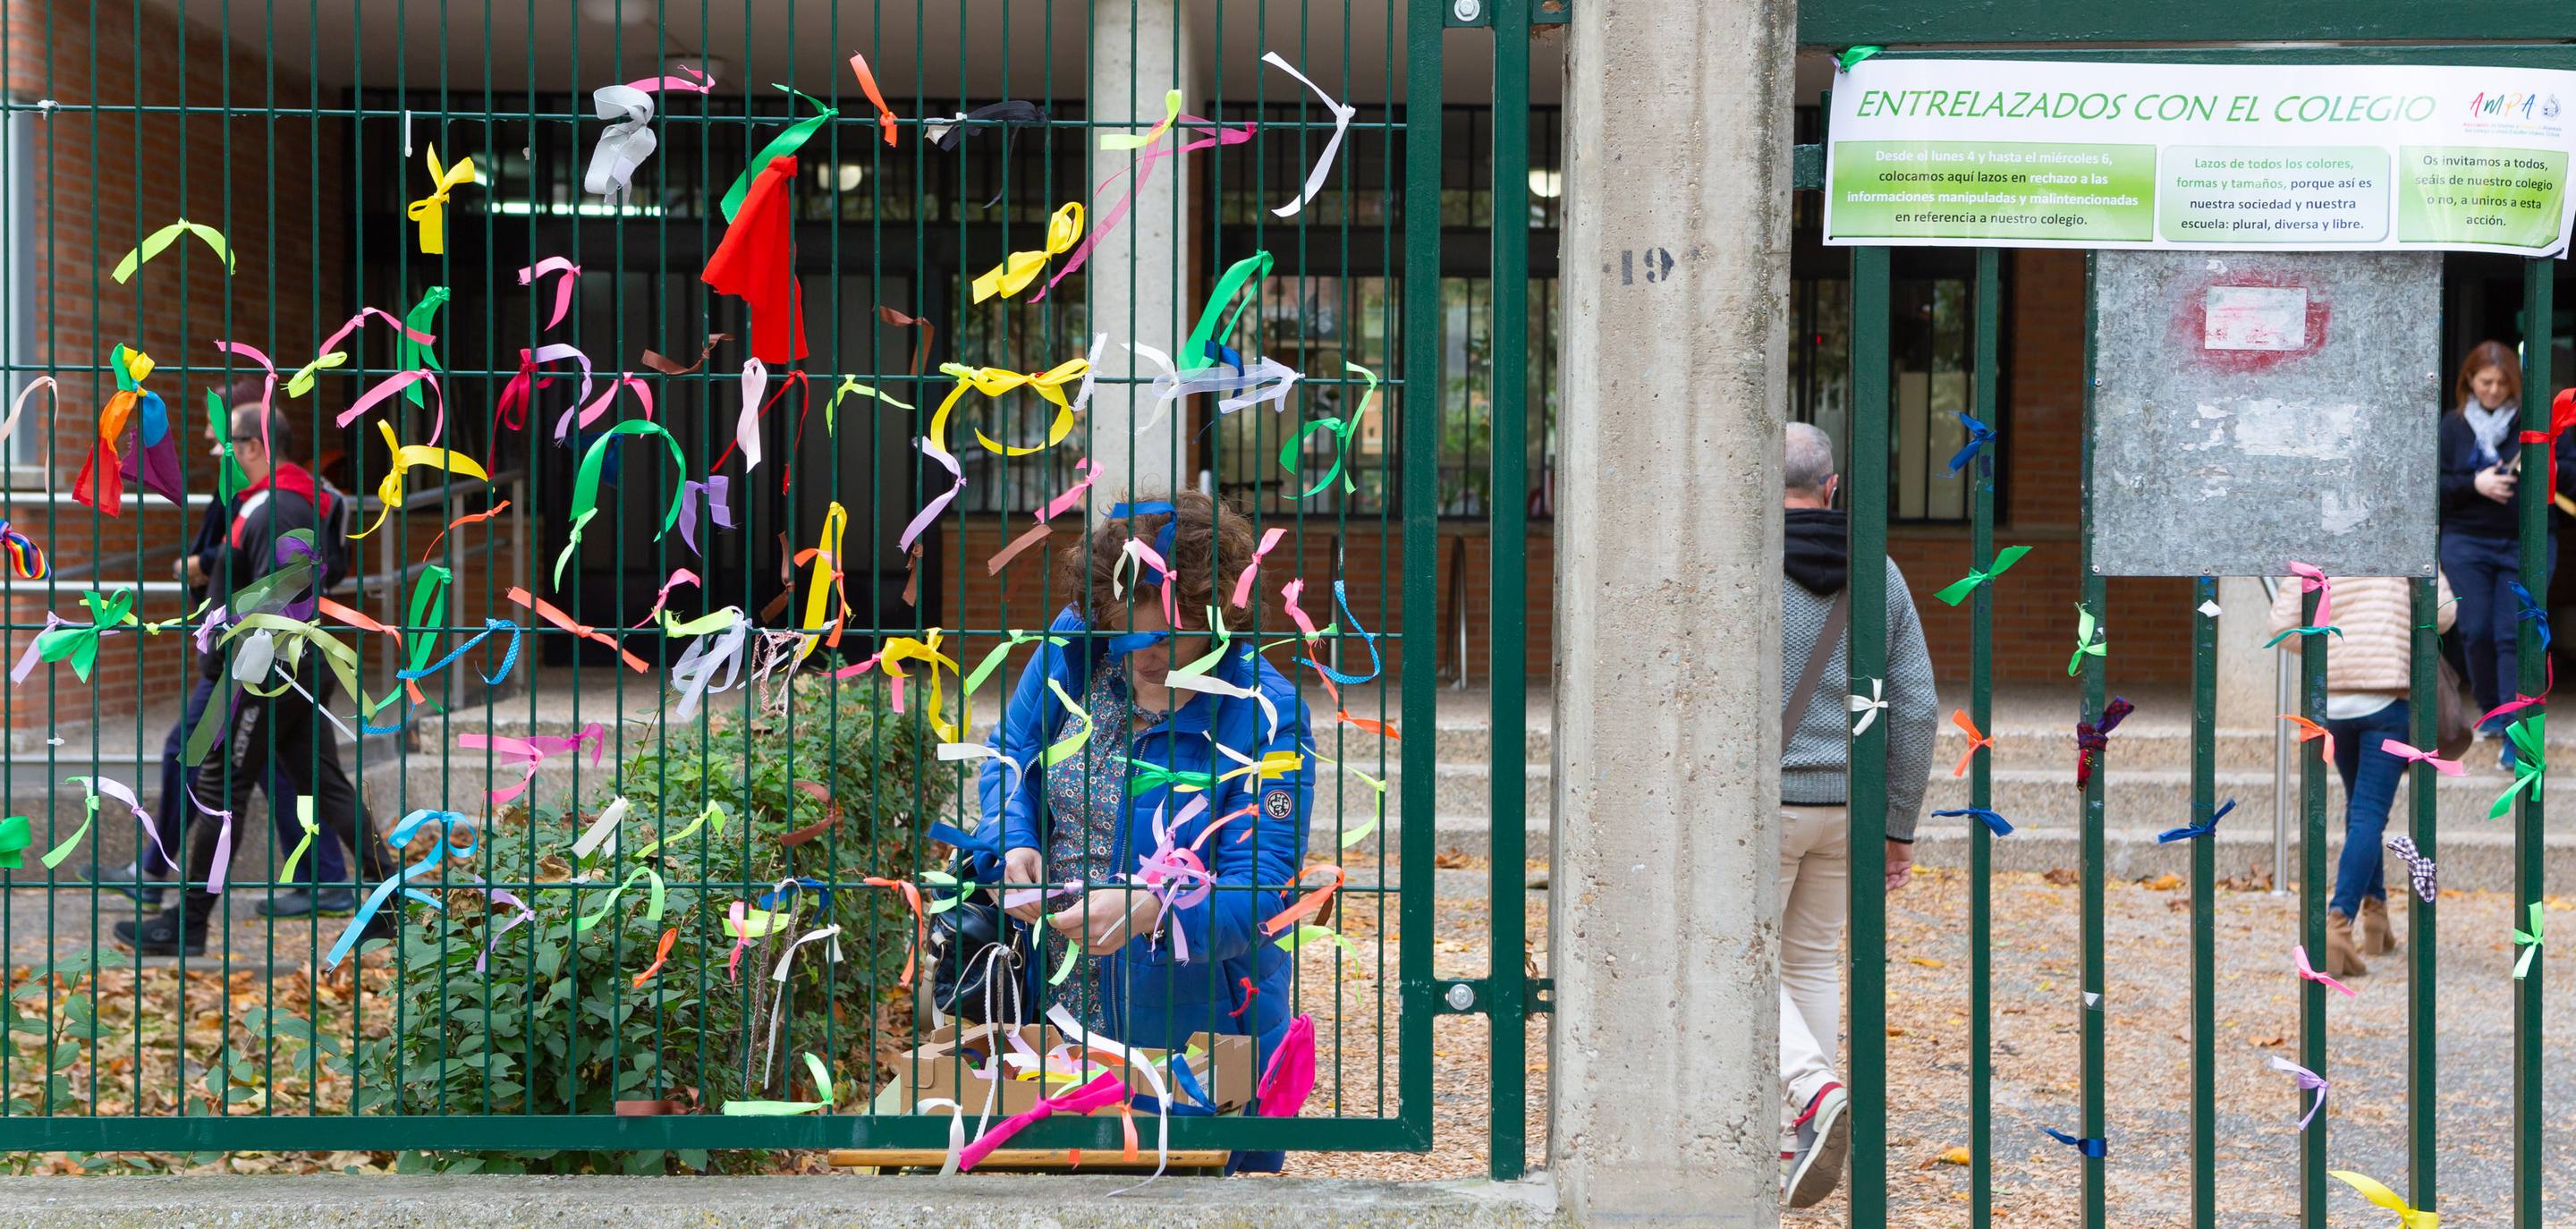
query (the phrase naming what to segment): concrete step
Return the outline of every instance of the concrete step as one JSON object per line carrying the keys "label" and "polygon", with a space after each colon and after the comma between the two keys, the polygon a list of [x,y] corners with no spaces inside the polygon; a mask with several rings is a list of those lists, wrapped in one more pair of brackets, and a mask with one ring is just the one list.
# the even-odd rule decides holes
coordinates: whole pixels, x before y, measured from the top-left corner
{"label": "concrete step", "polygon": [[[2498,828],[2464,829],[2445,826],[2437,850],[2440,886],[2447,889],[2504,891],[2514,889],[2516,860],[2512,832]],[[2168,874],[2190,876],[2192,852],[2190,843],[2157,844],[2154,829],[2111,828],[2104,831],[2105,874],[2127,882]],[[1990,842],[1992,865],[1997,870],[2039,872],[2080,869],[2083,860],[2079,834],[2069,830],[2017,829],[2012,835]],[[2269,826],[2230,833],[2221,825],[2214,864],[2221,878],[2260,878],[2271,875],[2275,851]],[[1947,826],[1922,830],[1915,845],[1918,864],[1964,868],[1971,863],[1971,838],[1964,830]],[[2563,883],[2576,873],[2576,834],[2552,834],[2543,846],[2544,871],[2548,882]],[[2392,894],[2408,883],[2405,865],[2383,851],[2384,873]],[[2327,842],[2326,878],[2330,883],[2344,843],[2337,823]],[[2301,873],[2302,844],[2294,833],[2288,846],[2291,888]]]}
{"label": "concrete step", "polygon": [[[1432,818],[1434,854],[1455,853],[1482,856],[1491,853],[1492,824],[1482,811],[1470,814],[1436,813]],[[1338,829],[1332,816],[1319,817],[1310,829],[1309,851],[1319,856],[1335,849],[1339,838],[1367,822],[1364,813],[1343,817]],[[1525,858],[1547,858],[1552,844],[1545,806],[1535,807],[1523,830]],[[1381,825],[1385,833],[1383,849],[1392,857],[1401,851],[1405,825],[1391,810]],[[1350,848],[1373,855],[1381,849],[1378,832],[1369,832]]]}
{"label": "concrete step", "polygon": [[[2192,732],[2187,720],[2143,721],[2133,714],[2110,735],[2110,759],[2125,768],[2188,770],[2191,764]],[[1997,770],[2057,768],[2071,780],[2075,755],[2073,709],[2063,725],[2001,724],[1989,732],[1995,740],[1991,763]],[[2270,771],[2275,759],[2275,731],[2268,727],[2219,729],[2213,736],[2214,763],[2220,771],[2233,769]],[[1948,721],[1945,709],[1934,759],[1945,776],[1968,746],[1962,734]],[[2576,730],[2552,730],[2549,742],[2554,759],[2559,748],[2576,757]],[[2484,760],[2491,765],[2501,744],[2484,739],[2473,750],[2484,748]]]}

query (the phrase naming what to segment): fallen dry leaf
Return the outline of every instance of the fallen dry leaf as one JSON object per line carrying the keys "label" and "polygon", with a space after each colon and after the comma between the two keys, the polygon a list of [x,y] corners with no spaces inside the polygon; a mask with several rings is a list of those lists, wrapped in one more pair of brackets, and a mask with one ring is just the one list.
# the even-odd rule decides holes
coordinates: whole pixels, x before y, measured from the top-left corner
{"label": "fallen dry leaf", "polygon": [[2080,875],[2076,870],[2065,868],[2052,868],[2042,875],[2046,882],[2060,886],[2071,886],[2079,883]]}
{"label": "fallen dry leaf", "polygon": [[1961,1146],[1953,1146],[1942,1152],[1936,1159],[1938,1163],[1959,1166],[1966,1166],[1972,1164],[1972,1155],[1967,1147]]}
{"label": "fallen dry leaf", "polygon": [[1946,962],[1936,958],[1917,956],[1912,956],[1908,958],[1911,963],[1921,967],[1933,969],[1947,968]]}

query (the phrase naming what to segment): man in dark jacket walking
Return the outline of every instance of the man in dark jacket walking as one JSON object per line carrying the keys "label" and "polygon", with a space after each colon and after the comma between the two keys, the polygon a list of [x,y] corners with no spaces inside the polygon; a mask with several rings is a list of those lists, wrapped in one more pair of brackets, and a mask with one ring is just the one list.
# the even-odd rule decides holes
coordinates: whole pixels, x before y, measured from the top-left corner
{"label": "man in dark jacket walking", "polygon": [[[1851,560],[1846,514],[1833,506],[1839,483],[1829,436],[1802,422],[1788,426],[1784,478],[1783,688],[1793,688],[1815,653],[1828,654],[1801,711],[1784,714],[1781,777],[1781,1055],[1784,1097],[1782,1154],[1784,1194],[1791,1207],[1813,1206],[1835,1189],[1849,1147],[1848,1098],[1831,1065],[1840,1031],[1840,942],[1850,899],[1848,781],[1852,720],[1844,696],[1848,676],[1847,635],[1822,644],[1827,626],[1842,627]],[[1886,568],[1886,874],[1885,891],[1895,891],[1910,876],[1915,820],[1923,799],[1936,732],[1934,681],[1919,617],[1901,573],[1891,560],[1861,561]]]}
{"label": "man in dark jacket walking", "polygon": [[[333,700],[335,679],[316,653],[308,650],[290,674],[281,650],[274,673],[288,673],[295,685],[265,676],[235,681],[231,661],[251,640],[232,641],[233,652],[205,654],[202,670],[217,686],[209,710],[221,709],[225,723],[217,749],[198,765],[189,784],[197,799],[236,816],[246,811],[251,793],[276,763],[313,782],[317,823],[356,851],[365,883],[392,878],[397,871],[341,762],[333,724],[323,711]],[[258,405],[234,409],[230,421],[234,454],[249,484],[239,498],[210,585],[217,596],[231,599],[254,582],[307,560],[319,520],[317,487],[308,471],[280,458],[292,451],[288,421]],[[213,871],[224,821],[208,815],[193,824],[180,905],[147,920],[117,922],[114,935],[141,955],[201,954],[218,898],[204,889]],[[302,592],[271,595],[290,606],[311,600],[320,580],[319,560],[311,560],[312,585]],[[370,937],[392,935],[394,913],[381,911],[369,922]],[[287,535],[307,530],[303,553]]]}

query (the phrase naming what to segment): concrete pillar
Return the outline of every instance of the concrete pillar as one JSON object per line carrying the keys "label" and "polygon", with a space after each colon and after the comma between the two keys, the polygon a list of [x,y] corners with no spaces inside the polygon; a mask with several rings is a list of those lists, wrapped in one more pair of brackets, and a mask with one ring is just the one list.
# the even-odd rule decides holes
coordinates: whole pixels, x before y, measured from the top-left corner
{"label": "concrete pillar", "polygon": [[[1088,411],[1092,460],[1108,472],[1090,491],[1095,506],[1102,509],[1133,494],[1156,498],[1188,483],[1186,437],[1179,404],[1157,409],[1149,386],[1108,382],[1156,375],[1152,362],[1131,356],[1119,343],[1138,342],[1174,355],[1190,328],[1200,302],[1194,297],[1190,192],[1197,156],[1163,158],[1119,225],[1098,244],[1086,263],[1091,332],[1110,334]],[[1207,100],[1195,81],[1191,31],[1179,0],[1138,0],[1092,6],[1091,113],[1096,120],[1134,120],[1138,136],[1163,118],[1165,91],[1178,86],[1192,111],[1204,114]],[[1134,153],[1099,149],[1094,140],[1089,183],[1099,184],[1131,167]],[[1100,212],[1126,190],[1124,180],[1107,188],[1085,225],[1100,225]]]}
{"label": "concrete pillar", "polygon": [[1574,6],[1564,111],[1568,221],[1561,261],[1564,300],[1555,711],[1551,1166],[1577,1223],[1777,1224],[1777,842],[1781,524],[1794,4],[1746,0],[1589,0]]}

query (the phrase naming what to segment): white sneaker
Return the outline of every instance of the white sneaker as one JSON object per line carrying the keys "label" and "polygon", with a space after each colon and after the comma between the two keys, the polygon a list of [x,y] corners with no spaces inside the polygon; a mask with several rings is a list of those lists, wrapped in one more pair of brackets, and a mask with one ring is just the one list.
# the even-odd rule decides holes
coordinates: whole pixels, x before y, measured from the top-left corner
{"label": "white sneaker", "polygon": [[1795,1147],[1784,1153],[1783,1196],[1790,1208],[1808,1208],[1826,1199],[1837,1188],[1849,1149],[1848,1095],[1840,1083],[1829,1083],[1811,1099],[1794,1126]]}

